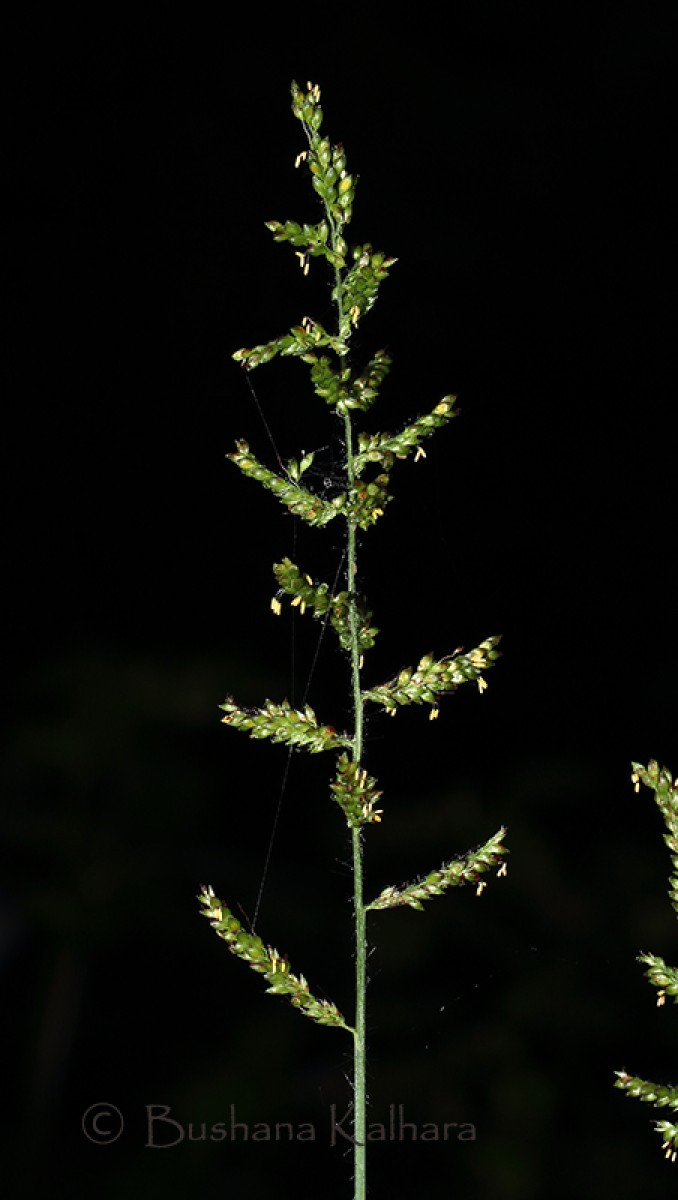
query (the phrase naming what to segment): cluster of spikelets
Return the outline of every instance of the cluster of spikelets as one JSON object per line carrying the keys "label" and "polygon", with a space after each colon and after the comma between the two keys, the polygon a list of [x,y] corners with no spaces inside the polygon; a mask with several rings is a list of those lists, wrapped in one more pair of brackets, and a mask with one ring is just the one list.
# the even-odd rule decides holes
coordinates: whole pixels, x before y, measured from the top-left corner
{"label": "cluster of spikelets", "polygon": [[325,1000],[319,1000],[310,993],[309,986],[303,975],[297,976],[290,970],[287,960],[271,947],[267,946],[256,934],[246,931],[231,911],[215,895],[211,887],[203,886],[199,899],[203,906],[203,914],[220,937],[227,942],[231,952],[246,962],[253,970],[263,974],[269,985],[267,989],[269,993],[287,996],[291,1004],[317,1023],[336,1026],[352,1031],[335,1005]]}
{"label": "cluster of spikelets", "polygon": [[484,691],[487,685],[481,671],[490,667],[500,655],[497,647],[500,637],[491,637],[465,655],[459,650],[447,658],[437,661],[429,654],[422,657],[416,669],[404,668],[393,681],[365,691],[363,698],[382,704],[392,716],[398,705],[430,703],[434,707],[433,712],[437,712],[437,703],[439,695],[454,691],[463,682],[476,681],[479,691]]}
{"label": "cluster of spikelets", "polygon": [[[274,566],[273,570],[280,590],[271,603],[272,610],[279,616],[282,608],[280,599],[284,593],[293,597],[291,604],[303,615],[308,608],[317,619],[328,615],[331,625],[338,637],[342,649],[349,651],[353,634],[350,620],[351,598],[349,592],[344,590],[333,594],[326,583],[315,585],[311,577],[303,573],[288,557]],[[354,609],[357,615],[356,630],[359,650],[372,649],[378,630],[371,623],[372,614],[360,597],[354,597]]]}
{"label": "cluster of spikelets", "polygon": [[[426,457],[422,443],[456,416],[454,396],[444,396],[432,409],[397,432],[358,433],[354,449],[351,414],[371,409],[392,362],[385,350],[378,349],[362,366],[349,361],[349,338],[376,301],[378,291],[396,260],[366,244],[349,247],[343,234],[352,212],[357,181],[348,171],[345,150],[321,135],[322,114],[319,89],[309,84],[306,91],[292,84],[292,108],[303,127],[308,145],[295,164],[308,166],[313,187],[323,203],[324,217],[316,224],[273,221],[266,223],[276,242],[290,242],[305,275],[313,259],[324,258],[331,268],[338,327],[334,335],[309,315],[276,339],[237,351],[233,356],[248,372],[278,356],[297,359],[308,366],[313,392],[343,421],[346,456],[343,488],[330,499],[311,489],[304,477],[315,460],[312,451],[272,471],[240,440],[229,459],[245,474],[273,493],[285,508],[312,526],[321,527],[340,517],[348,524],[349,544],[357,529],[368,530],[382,516],[390,498],[390,472],[396,463],[413,455],[416,461]],[[360,760],[362,740],[319,722],[312,708],[267,700],[259,708],[243,708],[230,696],[222,706],[224,723],[251,735],[312,753],[330,751],[337,755],[335,777],[329,788],[353,836],[382,819],[381,791]],[[285,595],[299,614],[308,611],[332,628],[342,649],[352,655],[352,662],[373,647],[378,630],[349,570],[348,590],[339,591],[313,578],[287,557],[273,567],[279,589],[270,606],[279,615]],[[483,673],[496,662],[498,638],[493,636],[465,654],[461,648],[440,660],[426,654],[414,669],[401,670],[396,679],[356,692],[360,710],[369,701],[393,716],[399,706],[427,703],[436,717],[439,699],[465,682],[475,682],[481,692],[487,687]],[[214,928],[234,953],[267,978],[270,991],[287,996],[296,1007],[316,1021],[349,1028],[333,1005],[313,999],[303,978],[292,974],[281,957],[244,928],[208,887],[199,898]],[[475,883],[480,895],[485,885],[480,876],[494,867],[506,874],[502,828],[487,843],[411,884],[385,889],[364,911],[407,906],[420,909],[423,901],[460,884]]]}
{"label": "cluster of spikelets", "polygon": [[[653,791],[667,830],[663,838],[671,853],[672,869],[669,893],[674,910],[678,916],[678,778],[672,779],[670,772],[653,760],[646,767],[634,762],[632,778],[637,792],[641,782]],[[678,1112],[678,1085],[662,1085],[619,1071],[615,1085],[631,1096],[652,1104],[656,1107]],[[667,965],[663,958],[645,952],[638,959],[647,967],[646,977],[657,990],[657,1006],[664,1006],[668,995],[678,1004],[678,970]],[[662,1119],[654,1124],[661,1138],[666,1157],[675,1163],[678,1157],[678,1123]]]}
{"label": "cluster of spikelets", "polygon": [[441,895],[447,888],[475,882],[477,895],[481,895],[486,885],[482,875],[495,867],[499,868],[497,873],[500,877],[506,874],[506,864],[503,860],[508,851],[502,842],[507,830],[502,828],[482,846],[444,865],[438,870],[432,872],[419,881],[398,888],[390,886],[384,889],[376,899],[365,907],[373,910],[404,906],[422,910],[424,901],[435,895]]}
{"label": "cluster of spikelets", "polygon": [[241,709],[230,699],[219,707],[227,713],[222,719],[223,723],[250,732],[251,737],[257,739],[268,739],[277,743],[283,742],[295,747],[301,747],[312,754],[351,745],[351,739],[344,735],[338,735],[333,726],[319,725],[312,708],[307,705],[303,709],[296,709],[286,700],[279,704],[267,700],[261,709]]}

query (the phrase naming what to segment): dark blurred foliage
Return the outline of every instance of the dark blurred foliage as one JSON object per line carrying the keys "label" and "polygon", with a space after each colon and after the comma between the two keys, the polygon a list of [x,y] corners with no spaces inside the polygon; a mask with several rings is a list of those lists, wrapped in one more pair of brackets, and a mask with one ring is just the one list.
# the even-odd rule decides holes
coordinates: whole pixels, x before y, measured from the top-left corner
{"label": "dark blurred foliage", "polygon": [[[280,789],[286,751],[253,743],[219,726],[217,705],[230,691],[243,703],[304,696],[319,626],[270,616],[271,563],[288,553],[317,578],[333,578],[341,534],[303,530],[223,460],[237,436],[274,454],[232,350],[276,335],[307,311],[327,317],[330,293],[319,269],[304,281],[288,248],[274,246],[261,223],[270,218],[315,219],[308,186],[292,168],[300,133],[287,107],[290,78],[322,84],[328,133],[344,142],[359,180],[354,233],[400,259],[361,335],[365,351],[387,342],[395,363],[370,427],[397,427],[454,390],[463,415],[429,445],[427,462],[399,466],[387,519],[363,541],[363,583],[383,632],[368,663],[374,683],[428,651],[441,655],[501,631],[505,653],[481,699],[471,687],[445,702],[434,725],[420,711],[368,722],[369,764],[384,788],[385,824],[368,834],[369,892],[408,879],[509,824],[509,878],[433,902],[426,911],[374,914],[370,988],[372,1120],[402,1102],[411,1122],[474,1122],[476,1142],[373,1146],[371,1196],[423,1195],[445,1186],[461,1197],[665,1196],[668,1174],[650,1118],[612,1088],[614,1069],[676,1078],[674,1012],[659,1009],[634,957],[642,949],[676,957],[661,825],[650,796],[632,793],[629,760],[655,756],[676,772],[674,383],[669,361],[669,8],[597,6],[577,22],[566,5],[538,16],[500,5],[460,5],[371,28],[364,14],[341,13],[342,36],[302,13],[179,22],[55,17],[17,30],[10,98],[10,388],[6,414],[6,685],[0,911],[4,1179],[16,1197],[255,1196],[318,1186],[327,1197],[350,1195],[350,1160],[328,1144],[330,1105],[348,1105],[349,1039],[302,1021],[227,953],[199,916],[195,895],[204,881],[252,917]],[[257,926],[319,990],[350,1012],[350,873],[342,821],[328,799],[328,762],[293,756]],[[321,446],[318,481],[332,475],[335,432],[296,362],[257,371],[252,380],[281,456]],[[313,1123],[316,1143],[184,1143],[166,1151],[146,1147],[145,1105],[166,1104],[184,1125],[224,1121]],[[347,721],[344,666],[328,635],[308,695],[322,720]],[[114,1146],[95,1147],[81,1133],[82,1112],[100,1100],[120,1107],[127,1127]]]}

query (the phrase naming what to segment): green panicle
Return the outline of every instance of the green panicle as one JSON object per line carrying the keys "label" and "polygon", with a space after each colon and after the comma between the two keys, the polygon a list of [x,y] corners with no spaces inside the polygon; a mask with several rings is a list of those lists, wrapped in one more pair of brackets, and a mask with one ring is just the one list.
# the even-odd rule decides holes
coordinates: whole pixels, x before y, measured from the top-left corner
{"label": "green panicle", "polygon": [[313,710],[308,705],[302,710],[293,708],[287,700],[279,704],[266,700],[262,709],[242,709],[230,698],[219,707],[226,713],[221,723],[249,732],[251,737],[257,739],[269,738],[276,743],[285,743],[305,749],[312,754],[352,746],[352,740],[345,735],[338,734],[332,726],[318,724]]}
{"label": "green panicle", "polygon": [[363,698],[384,706],[389,713],[394,713],[398,705],[429,703],[435,708],[438,695],[456,690],[459,685],[468,681],[475,681],[481,693],[487,686],[481,672],[491,667],[499,656],[496,646],[501,639],[498,635],[485,640],[467,654],[456,653],[450,657],[437,661],[430,655],[425,655],[420,661],[416,669],[406,668],[392,681],[363,692]]}
{"label": "green panicle", "polygon": [[285,958],[274,949],[267,945],[255,934],[246,932],[233,913],[215,895],[211,887],[204,886],[198,898],[203,907],[203,915],[208,918],[217,935],[226,941],[232,953],[246,962],[253,970],[263,974],[269,985],[267,992],[286,996],[294,1007],[319,1024],[337,1026],[353,1032],[335,1005],[327,1000],[319,1000],[311,994],[306,979],[291,972]]}
{"label": "green panicle", "polygon": [[375,910],[406,906],[419,910],[423,908],[423,901],[440,894],[450,887],[473,883],[478,883],[478,895],[484,890],[485,882],[479,882],[482,875],[495,867],[499,867],[498,874],[502,876],[506,874],[506,864],[501,860],[509,853],[503,843],[507,830],[503,827],[483,845],[459,858],[450,861],[416,882],[398,887],[391,886],[384,889],[374,901],[366,905],[367,909]]}
{"label": "green panicle", "polygon": [[[422,443],[455,416],[455,396],[445,396],[431,409],[395,434],[360,432],[360,420],[377,399],[392,363],[386,349],[357,353],[350,339],[378,299],[380,288],[396,261],[366,242],[349,247],[344,235],[352,216],[357,184],[349,170],[344,146],[325,137],[319,87],[308,82],[305,89],[292,82],[292,112],[302,125],[307,145],[294,164],[308,172],[312,188],[322,205],[322,217],[315,224],[273,220],[266,223],[276,242],[289,242],[305,277],[317,261],[331,277],[330,289],[336,320],[333,333],[307,315],[279,338],[236,351],[233,357],[248,372],[277,357],[299,359],[307,366],[313,393],[337,415],[332,451],[339,448],[341,484],[317,495],[304,477],[313,463],[315,454],[302,451],[276,471],[268,469],[241,439],[230,457],[242,472],[273,493],[282,505],[311,526],[325,527],[339,516],[344,538],[344,552],[334,585],[316,581],[287,556],[273,566],[278,589],[270,606],[279,615],[285,595],[300,615],[308,613],[333,629],[349,665],[352,708],[351,736],[319,723],[312,708],[267,700],[258,708],[241,708],[230,696],[222,706],[224,723],[259,738],[316,753],[334,751],[337,765],[329,793],[343,812],[351,842],[353,895],[355,1015],[351,1028],[334,1005],[311,995],[304,976],[295,976],[278,953],[242,925],[210,888],[203,888],[200,900],[207,918],[232,952],[265,977],[269,993],[280,994],[317,1023],[343,1027],[353,1035],[353,1087],[354,1199],[367,1200],[367,1009],[368,911],[405,906],[421,909],[427,899],[464,884],[474,884],[481,895],[488,871],[506,875],[504,828],[483,844],[414,882],[384,889],[371,904],[365,904],[364,826],[381,822],[380,790],[365,766],[365,706],[369,700],[394,715],[399,705],[430,703],[432,717],[438,716],[437,698],[472,680],[481,692],[487,687],[483,674],[497,659],[499,637],[488,638],[466,654],[459,650],[438,661],[430,654],[389,682],[367,690],[363,689],[364,652],[373,646],[377,633],[370,610],[357,590],[362,531],[367,531],[382,517],[390,500],[390,472],[397,459],[425,457]],[[661,960],[653,960],[654,979],[669,991],[675,981]]]}

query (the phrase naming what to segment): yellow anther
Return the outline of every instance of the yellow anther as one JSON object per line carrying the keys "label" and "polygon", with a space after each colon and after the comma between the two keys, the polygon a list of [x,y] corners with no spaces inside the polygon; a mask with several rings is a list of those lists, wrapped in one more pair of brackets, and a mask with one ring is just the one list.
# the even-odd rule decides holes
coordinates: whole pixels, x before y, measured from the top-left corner
{"label": "yellow anther", "polygon": [[277,616],[281,615],[282,609],[282,605],[278,598],[274,596],[271,600],[270,607],[273,613]]}
{"label": "yellow anther", "polygon": [[437,719],[439,715],[439,708],[435,707],[430,710],[429,716],[430,721]]}
{"label": "yellow anther", "polygon": [[358,305],[353,305],[350,310],[350,314],[352,325],[356,326],[360,317],[360,309]]}
{"label": "yellow anther", "polygon": [[497,877],[507,877],[507,863],[504,861],[497,872]]}
{"label": "yellow anther", "polygon": [[478,691],[482,694],[488,687],[487,683],[482,676],[479,676],[477,680]]}
{"label": "yellow anther", "polygon": [[481,896],[487,885],[484,881],[480,881],[477,886],[476,891],[476,895],[477,897]]}
{"label": "yellow anther", "polygon": [[358,665],[360,670],[362,669],[364,662],[364,657],[362,654],[359,659],[359,663]]}
{"label": "yellow anther", "polygon": [[313,586],[313,581],[311,577],[307,574],[306,573],[305,578],[306,580],[309,585],[309,586]]}
{"label": "yellow anther", "polygon": [[301,596],[297,595],[291,600],[291,607],[295,607],[299,606],[302,602]]}
{"label": "yellow anther", "polygon": [[658,992],[657,1003],[658,1007],[664,1006],[666,998],[666,994],[663,988]]}
{"label": "yellow anther", "polygon": [[427,457],[423,447],[419,446],[417,449],[414,459],[414,462],[416,462],[423,458]]}
{"label": "yellow anther", "polygon": [[305,159],[306,161],[308,152],[306,151],[301,151],[297,156],[295,160],[295,168],[298,168]]}

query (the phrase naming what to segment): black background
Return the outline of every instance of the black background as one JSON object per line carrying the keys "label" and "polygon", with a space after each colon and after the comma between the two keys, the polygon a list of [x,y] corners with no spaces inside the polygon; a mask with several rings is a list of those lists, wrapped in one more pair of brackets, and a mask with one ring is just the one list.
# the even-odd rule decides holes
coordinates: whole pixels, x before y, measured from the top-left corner
{"label": "black background", "polygon": [[[303,696],[319,632],[309,618],[271,617],[272,563],[288,553],[316,578],[332,578],[341,551],[340,530],[306,530],[224,460],[239,436],[274,467],[273,449],[232,350],[277,336],[306,313],[330,321],[329,279],[318,261],[304,279],[289,248],[273,245],[263,221],[319,217],[309,181],[292,167],[304,137],[289,108],[289,80],[320,82],[329,137],[343,141],[359,182],[351,234],[399,258],[357,340],[361,352],[387,344],[395,365],[367,427],[396,429],[453,391],[462,415],[427,445],[427,460],[397,466],[388,516],[361,543],[361,581],[382,632],[366,670],[375,684],[430,650],[439,656],[500,631],[504,653],[482,698],[469,686],[445,702],[434,725],[418,710],[368,724],[368,762],[384,789],[385,823],[368,834],[368,892],[411,877],[509,825],[509,878],[432,903],[426,912],[375,915],[370,990],[372,1120],[387,1121],[389,1105],[403,1103],[410,1121],[475,1123],[476,1142],[374,1146],[370,1195],[419,1195],[444,1186],[464,1197],[662,1196],[669,1177],[647,1110],[612,1089],[614,1069],[675,1079],[673,1012],[659,1009],[634,957],[643,948],[675,958],[675,925],[666,895],[668,860],[650,793],[634,796],[629,761],[653,756],[675,769],[675,471],[671,232],[670,5],[537,8],[482,4],[379,21],[358,11],[254,13],[213,19],[68,18],[14,30],[9,98],[9,385],[5,407],[7,715],[3,811],[2,944],[7,1171],[16,1195],[91,1196],[259,1196],[274,1188],[350,1196],[350,1159],[328,1145],[330,1104],[347,1108],[348,1039],[299,1019],[232,958],[199,919],[194,895],[203,881],[253,915],[287,753],[223,729],[216,706],[231,692],[243,703]],[[326,762],[294,756],[256,928],[345,1011],[350,1012],[350,873],[341,818],[328,802]],[[319,447],[317,484],[332,470],[337,424],[312,393],[302,365],[287,361],[260,369],[251,379],[281,457]],[[184,1143],[169,1150],[146,1148],[145,1104],[167,1104],[184,1127],[222,1121],[313,1123],[316,1144]],[[307,695],[323,721],[349,721],[346,666],[327,636]],[[116,1103],[127,1119],[123,1137],[107,1148],[86,1141],[81,1114],[94,1102]]]}

